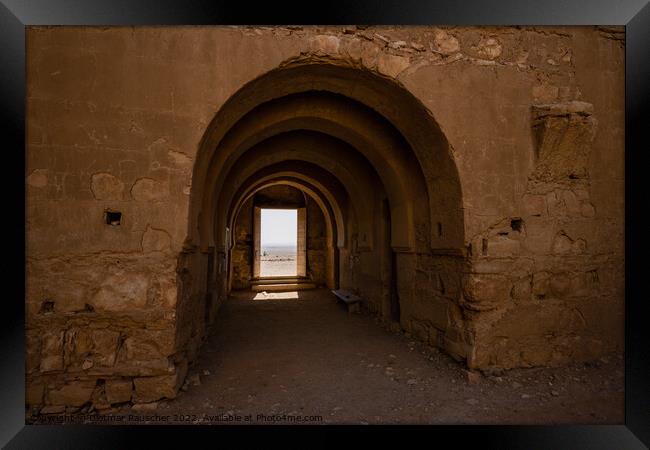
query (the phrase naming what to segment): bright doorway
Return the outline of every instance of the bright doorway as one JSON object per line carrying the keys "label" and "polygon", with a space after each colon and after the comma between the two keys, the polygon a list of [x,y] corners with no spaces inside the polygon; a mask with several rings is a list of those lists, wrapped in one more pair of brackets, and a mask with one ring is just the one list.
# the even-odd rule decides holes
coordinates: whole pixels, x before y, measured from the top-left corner
{"label": "bright doorway", "polygon": [[286,209],[272,208],[255,208],[255,222],[257,225],[255,235],[255,266],[259,267],[257,277],[264,278],[305,276],[305,208]]}

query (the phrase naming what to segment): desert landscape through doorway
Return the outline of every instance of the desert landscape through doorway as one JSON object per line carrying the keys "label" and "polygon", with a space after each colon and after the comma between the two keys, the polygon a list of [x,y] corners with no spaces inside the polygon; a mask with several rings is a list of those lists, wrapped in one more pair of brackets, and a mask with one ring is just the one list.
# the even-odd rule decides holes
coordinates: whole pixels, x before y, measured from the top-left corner
{"label": "desert landscape through doorway", "polygon": [[273,209],[261,209],[261,236],[260,277],[284,277],[297,275],[296,259],[297,253],[297,210]]}

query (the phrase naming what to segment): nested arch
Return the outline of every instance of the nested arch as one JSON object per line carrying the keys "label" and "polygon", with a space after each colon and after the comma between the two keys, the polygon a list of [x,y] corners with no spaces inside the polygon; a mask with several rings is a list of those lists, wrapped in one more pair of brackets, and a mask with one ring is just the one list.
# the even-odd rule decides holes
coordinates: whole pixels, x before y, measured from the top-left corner
{"label": "nested arch", "polygon": [[[333,289],[337,287],[338,256],[337,247],[337,238],[338,230],[344,230],[343,220],[339,203],[329,191],[317,182],[312,185],[308,180],[310,178],[299,172],[271,170],[267,175],[262,171],[249,178],[239,190],[232,203],[227,217],[231,229],[235,229],[238,216],[241,212],[243,205],[257,193],[273,186],[280,185],[292,186],[314,201],[321,213],[325,223],[326,259],[325,266],[327,286]],[[234,247],[234,239],[232,239],[227,250],[230,255]],[[229,285],[232,280],[228,279]]]}
{"label": "nested arch", "polygon": [[[280,134],[261,142],[241,156],[225,178],[224,186],[221,191],[215,212],[216,235],[220,237],[225,224],[223,220],[225,210],[232,201],[233,193],[258,170],[291,170],[310,177],[313,184],[316,179],[321,186],[329,186],[323,192],[336,192],[338,198],[346,197],[350,199],[350,205],[354,209],[360,231],[360,245],[369,248],[373,245],[373,227],[374,203],[370,200],[374,194],[380,181],[370,165],[352,148],[344,142],[321,133],[303,131]],[[344,245],[346,235],[342,229],[339,239],[339,246]]]}
{"label": "nested arch", "polygon": [[[390,196],[390,206],[393,223],[393,248],[409,251],[424,247],[431,248],[462,249],[464,237],[460,183],[449,145],[431,115],[417,99],[395,81],[364,69],[343,66],[342,62],[326,64],[295,60],[254,80],[229,99],[211,123],[204,137],[195,168],[190,211],[190,239],[201,244],[204,249],[214,244],[214,214],[221,189],[230,169],[248,149],[273,135],[298,129],[307,129],[331,135],[348,143],[370,161]],[[446,230],[439,234],[435,230]]]}
{"label": "nested arch", "polygon": [[[241,186],[233,197],[230,207],[225,217],[230,228],[234,227],[236,217],[244,202],[261,190],[277,184],[282,184],[294,187],[310,195],[321,210],[325,218],[328,234],[331,238],[327,241],[332,244],[340,247],[345,245],[345,224],[346,218],[344,210],[340,207],[343,202],[347,203],[347,199],[342,198],[342,193],[336,191],[332,192],[332,188],[323,184],[317,179],[302,171],[286,170],[276,166],[259,171],[253,175]],[[233,245],[231,240],[228,245]]]}
{"label": "nested arch", "polygon": [[[444,328],[452,320],[447,297],[460,295],[460,290],[438,295],[435,299],[421,296],[421,284],[448,281],[458,286],[465,239],[461,187],[451,148],[431,114],[420,101],[395,80],[363,68],[325,57],[317,61],[308,58],[292,60],[248,83],[230,97],[217,113],[204,134],[194,165],[189,212],[189,232],[181,262],[184,267],[193,264],[191,272],[208,281],[207,288],[218,302],[206,301],[207,318],[228,295],[231,239],[226,230],[232,230],[232,218],[244,197],[267,183],[291,183],[309,191],[328,220],[327,230],[330,253],[328,283],[357,291],[370,309],[410,330],[415,321],[437,324]],[[189,300],[179,309],[183,314],[196,308],[196,300]],[[199,299],[201,286],[197,287],[191,299]]]}
{"label": "nested arch", "polygon": [[209,173],[208,186],[215,186],[206,199],[206,209],[213,210],[218,207],[215,195],[224,186],[226,175],[248,149],[273,136],[298,130],[307,130],[331,136],[348,144],[352,153],[358,153],[370,163],[369,170],[377,173],[389,196],[394,226],[393,246],[411,251],[416,246],[414,229],[428,227],[426,191],[421,172],[408,146],[390,123],[368,108],[352,100],[336,94],[317,92],[309,92],[288,96],[260,105],[240,120],[223,139],[220,154],[215,156],[212,165],[220,169]]}

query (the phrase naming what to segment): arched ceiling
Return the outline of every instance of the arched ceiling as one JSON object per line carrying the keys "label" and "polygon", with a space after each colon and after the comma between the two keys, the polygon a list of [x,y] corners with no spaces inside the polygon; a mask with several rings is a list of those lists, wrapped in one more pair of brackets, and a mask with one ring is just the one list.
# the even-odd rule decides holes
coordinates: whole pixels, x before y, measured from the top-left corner
{"label": "arched ceiling", "polygon": [[[392,224],[391,245],[397,250],[412,251],[418,248],[454,248],[463,246],[463,220],[458,177],[448,144],[432,117],[419,101],[394,81],[361,69],[327,64],[308,64],[292,62],[249,83],[226,102],[207,130],[195,166],[190,213],[190,224],[203,248],[221,241],[226,215],[240,182],[253,172],[284,160],[303,161],[325,168],[343,185],[356,209],[357,219],[364,219],[370,213],[361,193],[368,190],[368,178],[374,178],[375,189],[384,190],[389,200]],[[432,232],[434,221],[443,222],[445,230],[454,230],[443,237]],[[372,243],[372,226],[368,225],[367,236]]]}
{"label": "arched ceiling", "polygon": [[308,194],[318,204],[324,215],[331,232],[331,236],[336,237],[336,245],[345,246],[346,214],[345,208],[348,202],[348,197],[342,187],[335,179],[326,176],[324,172],[316,166],[303,163],[299,165],[280,163],[257,171],[247,178],[233,195],[229,210],[223,216],[226,220],[226,225],[233,229],[236,217],[243,203],[258,191],[272,185],[283,184],[295,187]]}
{"label": "arched ceiling", "polygon": [[[246,179],[255,180],[254,172],[266,168],[267,174],[271,170],[302,172],[319,183],[344,192],[345,197],[349,197],[351,206],[354,210],[359,229],[360,241],[359,245],[371,248],[373,244],[373,226],[374,202],[370,201],[376,194],[376,187],[380,184],[379,179],[368,162],[359,155],[354,149],[344,142],[325,134],[302,130],[293,132],[280,134],[259,143],[242,155],[229,172],[221,190],[215,211],[216,234],[224,227],[227,208],[232,204],[234,192],[241,187]],[[345,232],[340,230],[340,241],[344,242]]]}

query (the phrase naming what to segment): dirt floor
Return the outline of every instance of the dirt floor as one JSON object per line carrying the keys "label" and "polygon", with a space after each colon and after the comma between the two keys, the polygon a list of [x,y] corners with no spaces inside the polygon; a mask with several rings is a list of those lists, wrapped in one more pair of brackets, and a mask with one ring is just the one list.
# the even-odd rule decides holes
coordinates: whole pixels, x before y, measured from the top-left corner
{"label": "dirt floor", "polygon": [[176,399],[146,405],[124,406],[108,413],[124,417],[122,423],[309,424],[620,424],[624,421],[623,361],[621,355],[609,355],[592,364],[576,364],[562,368],[518,369],[488,376],[468,373],[462,366],[443,353],[410,339],[408,335],[388,331],[370,316],[348,313],[328,290],[313,290],[287,293],[263,293],[237,292],[223,305],[210,337],[202,349],[199,360],[190,370],[187,382]]}

